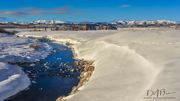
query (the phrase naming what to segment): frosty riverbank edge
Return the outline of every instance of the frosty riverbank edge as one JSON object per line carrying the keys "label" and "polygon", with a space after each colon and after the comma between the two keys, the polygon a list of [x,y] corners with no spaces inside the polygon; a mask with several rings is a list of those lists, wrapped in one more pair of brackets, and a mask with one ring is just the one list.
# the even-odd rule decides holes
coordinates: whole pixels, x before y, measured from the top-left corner
{"label": "frosty riverbank edge", "polygon": [[154,90],[163,88],[170,92],[177,92],[174,94],[168,96],[173,96],[178,97],[172,101],[179,101],[178,95],[180,94],[179,89],[180,70],[179,67],[180,65],[178,61],[180,61],[180,40],[180,30],[167,29],[163,29],[150,29],[132,30],[126,29],[119,31],[81,31],[75,32],[71,31],[63,32],[22,32],[17,35],[34,36],[47,36],[61,41],[65,40],[69,40],[75,43],[75,47],[78,58],[89,60],[95,60],[94,62],[95,70],[89,82],[85,85],[83,89],[74,96],[69,98],[68,97],[68,101],[102,101],[106,100],[121,101],[148,101],[144,99],[146,90],[150,89]]}
{"label": "frosty riverbank edge", "polygon": [[[55,42],[56,43],[65,45],[71,49],[72,50],[73,58],[77,59],[79,60],[76,63],[77,67],[78,65],[80,69],[80,73],[79,82],[76,86],[73,87],[71,92],[70,92],[68,96],[60,96],[60,97],[55,100],[57,101],[64,101],[69,97],[78,92],[80,88],[84,86],[86,82],[87,83],[88,82],[94,70],[93,61],[87,60],[89,61],[82,59],[78,59],[77,56],[76,50],[75,50],[73,46],[74,42],[69,40],[65,40],[61,41],[63,40],[60,41],[51,37],[45,37],[49,39],[47,40],[51,40]],[[44,37],[31,36],[29,37],[38,38],[42,38]],[[23,36],[19,36],[17,37],[21,37]],[[26,37],[28,37],[27,35]]]}

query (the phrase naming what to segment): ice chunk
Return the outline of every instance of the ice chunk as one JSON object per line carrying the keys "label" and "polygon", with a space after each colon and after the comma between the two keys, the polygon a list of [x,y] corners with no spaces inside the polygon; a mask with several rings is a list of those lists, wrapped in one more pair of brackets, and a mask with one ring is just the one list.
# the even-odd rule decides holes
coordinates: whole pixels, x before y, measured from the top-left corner
{"label": "ice chunk", "polygon": [[20,67],[4,63],[0,62],[0,101],[1,101],[13,95],[14,95],[20,91],[24,90],[26,88],[30,85],[30,81],[29,79],[20,68]]}

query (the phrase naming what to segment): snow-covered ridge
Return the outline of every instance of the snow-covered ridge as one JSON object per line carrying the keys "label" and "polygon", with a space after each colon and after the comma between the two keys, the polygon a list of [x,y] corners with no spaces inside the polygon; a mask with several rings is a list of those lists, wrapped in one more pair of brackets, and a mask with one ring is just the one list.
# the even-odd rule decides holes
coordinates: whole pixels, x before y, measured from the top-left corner
{"label": "snow-covered ridge", "polygon": [[1,23],[7,24],[7,23],[22,24],[22,25],[25,24],[25,25],[28,24],[48,24],[46,25],[50,24],[48,25],[59,24],[109,24],[124,25],[130,25],[128,26],[132,25],[130,26],[135,25],[173,25],[178,24],[179,26],[180,22],[179,21],[163,20],[116,20],[108,22],[74,22],[70,21],[56,20],[33,20],[35,21],[27,22],[0,22]]}
{"label": "snow-covered ridge", "polygon": [[38,20],[31,22],[34,24],[61,24],[68,23],[66,21],[58,20]]}
{"label": "snow-covered ridge", "polygon": [[171,25],[178,24],[178,22],[177,21],[163,20],[147,20],[139,21],[131,20],[131,21],[117,20],[118,21],[114,21],[110,22],[113,24],[122,25],[145,25],[143,26],[148,25],[168,25],[173,24]]}
{"label": "snow-covered ridge", "polygon": [[[130,25],[136,25],[134,24],[139,25],[146,25],[144,24],[149,25],[159,25],[157,24],[161,25],[159,24],[164,25],[174,24],[178,24],[180,23],[176,21],[166,20],[138,20],[140,21],[136,20],[132,20],[128,21],[122,20],[114,20],[116,21],[108,22],[100,22],[98,23],[111,24],[115,24]],[[62,24],[69,23],[73,23],[73,22],[69,22],[60,20],[35,20],[37,21],[33,21],[32,23],[37,24]],[[79,24],[95,24],[99,22],[97,22],[79,22]],[[74,22],[74,23],[78,23],[76,22]]]}

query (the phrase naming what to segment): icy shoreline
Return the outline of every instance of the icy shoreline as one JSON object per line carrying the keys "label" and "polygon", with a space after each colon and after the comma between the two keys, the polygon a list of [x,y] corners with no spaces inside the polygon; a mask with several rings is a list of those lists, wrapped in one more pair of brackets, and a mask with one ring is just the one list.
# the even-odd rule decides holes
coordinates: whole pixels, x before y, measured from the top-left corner
{"label": "icy shoreline", "polygon": [[30,81],[26,74],[22,71],[21,67],[14,65],[8,64],[10,63],[23,62],[31,62],[38,61],[47,57],[47,55],[49,55],[52,49],[50,46],[44,43],[38,42],[40,41],[33,40],[26,38],[19,38],[15,36],[6,34],[0,33],[0,101],[2,101],[11,96],[16,94],[21,91],[25,89],[30,85]]}
{"label": "icy shoreline", "polygon": [[59,40],[65,40],[63,41],[72,40],[76,43],[73,47],[75,48],[78,58],[88,60],[94,60],[95,70],[89,82],[74,96],[69,96],[67,101],[102,101],[106,100],[121,101],[145,101],[148,99],[144,99],[147,90],[166,89],[167,92],[177,92],[168,96],[172,96],[177,98],[172,101],[179,101],[178,95],[180,94],[179,87],[180,82],[179,81],[180,77],[179,73],[180,69],[179,70],[180,53],[179,55],[180,47],[180,35],[177,33],[180,33],[180,30],[166,29],[157,29],[151,30],[147,29],[139,30],[138,29],[134,30],[123,29],[119,31],[83,31],[75,32],[71,31],[63,32],[24,32],[17,34],[23,36],[38,36],[40,37],[45,36]]}
{"label": "icy shoreline", "polygon": [[79,78],[80,80],[78,84],[72,88],[72,90],[68,96],[61,96],[56,99],[56,101],[65,101],[63,100],[67,99],[77,93],[80,89],[84,87],[84,85],[88,82],[90,78],[93,73],[94,70],[93,61],[88,60],[88,61],[83,59],[79,59],[78,56],[77,50],[75,49],[75,45],[79,44],[80,43],[74,40],[68,39],[57,39],[52,37],[42,36],[34,36],[36,35],[30,36],[32,35],[28,36],[29,35],[23,36],[19,35],[19,37],[29,37],[37,39],[45,39],[54,41],[55,43],[62,44],[68,47],[72,50],[73,56],[74,59],[78,59],[78,63],[77,61],[76,64],[80,69],[81,67],[80,74],[80,78]]}

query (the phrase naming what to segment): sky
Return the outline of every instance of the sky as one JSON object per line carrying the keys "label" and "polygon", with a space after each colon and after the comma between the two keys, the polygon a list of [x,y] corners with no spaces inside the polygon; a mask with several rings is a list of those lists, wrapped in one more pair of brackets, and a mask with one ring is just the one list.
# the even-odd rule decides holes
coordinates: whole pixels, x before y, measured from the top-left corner
{"label": "sky", "polygon": [[71,21],[82,22],[86,21],[99,22],[103,22],[117,20],[171,20],[180,21],[180,0],[0,0],[0,21],[22,21],[43,20],[60,20]]}

